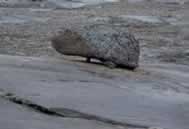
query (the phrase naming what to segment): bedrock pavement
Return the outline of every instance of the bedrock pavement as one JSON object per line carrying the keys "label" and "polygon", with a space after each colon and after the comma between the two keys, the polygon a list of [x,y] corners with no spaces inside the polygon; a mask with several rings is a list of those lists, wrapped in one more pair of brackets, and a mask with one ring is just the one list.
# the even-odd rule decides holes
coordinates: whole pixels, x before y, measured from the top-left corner
{"label": "bedrock pavement", "polygon": [[2,129],[23,129],[27,127],[41,129],[56,128],[54,129],[66,128],[84,128],[138,128],[159,127],[167,129],[188,129],[189,125],[189,71],[189,67],[185,65],[165,64],[140,64],[140,67],[134,71],[129,71],[125,69],[110,69],[105,67],[97,62],[90,64],[83,62],[81,58],[76,59],[66,58],[44,58],[24,57],[0,55],[0,91],[1,101],[0,110],[1,114],[0,121]]}
{"label": "bedrock pavement", "polygon": [[0,104],[1,102],[0,109],[1,116],[0,119],[0,128],[3,129],[91,129],[89,128],[98,129],[119,129],[119,127],[118,126],[114,126],[102,123],[102,122],[88,120],[80,119],[70,118],[51,116],[41,113],[35,111],[31,109],[21,106],[0,98]]}

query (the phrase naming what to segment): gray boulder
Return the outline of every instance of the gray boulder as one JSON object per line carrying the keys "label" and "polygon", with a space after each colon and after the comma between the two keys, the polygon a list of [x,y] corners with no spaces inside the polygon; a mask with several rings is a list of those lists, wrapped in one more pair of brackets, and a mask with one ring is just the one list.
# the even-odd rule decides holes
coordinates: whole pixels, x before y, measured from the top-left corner
{"label": "gray boulder", "polygon": [[75,29],[64,29],[52,38],[51,42],[52,42],[53,49],[54,48],[60,53],[66,55],[77,56],[86,57],[86,58],[89,63],[91,58],[97,59],[104,63],[106,65],[112,68],[117,66],[122,67],[130,68],[131,69],[135,69],[137,66],[138,68],[140,51],[139,43],[132,34],[131,34],[121,27],[113,25],[94,24],[92,25],[86,25],[82,27]]}

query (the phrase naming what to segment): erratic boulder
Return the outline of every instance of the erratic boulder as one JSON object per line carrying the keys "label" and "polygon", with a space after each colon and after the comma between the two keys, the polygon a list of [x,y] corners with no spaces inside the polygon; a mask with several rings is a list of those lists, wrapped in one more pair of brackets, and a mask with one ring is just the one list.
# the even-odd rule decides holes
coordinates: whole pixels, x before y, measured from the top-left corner
{"label": "erratic boulder", "polygon": [[139,58],[140,52],[139,42],[136,40],[134,36],[121,27],[113,25],[95,24],[91,25],[86,25],[80,28],[75,29],[64,29],[56,35],[51,40],[53,48],[54,48],[60,53],[66,55],[79,56],[86,57],[87,61],[90,62],[90,59],[93,58],[97,59],[104,63],[106,65],[113,68],[117,66],[122,67],[133,69],[134,69],[138,66],[139,62]]}

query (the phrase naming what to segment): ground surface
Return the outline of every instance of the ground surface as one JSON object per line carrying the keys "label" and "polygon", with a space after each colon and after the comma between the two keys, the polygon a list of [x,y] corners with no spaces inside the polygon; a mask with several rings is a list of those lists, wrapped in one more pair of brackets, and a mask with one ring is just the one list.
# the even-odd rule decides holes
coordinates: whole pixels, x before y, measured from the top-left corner
{"label": "ground surface", "polygon": [[16,104],[14,104],[10,102],[3,99],[0,99],[1,106],[0,107],[0,113],[5,117],[0,117],[0,124],[2,129],[26,129],[30,128],[39,129],[71,129],[75,128],[80,129],[87,129],[91,128],[96,129],[102,129],[100,128],[107,129],[117,129],[119,128],[115,126],[111,126],[107,124],[101,123],[103,122],[92,121],[81,119],[54,117],[56,116],[50,116],[40,113],[34,111]]}
{"label": "ground surface", "polygon": [[[169,2],[172,0],[163,1],[159,0],[144,2],[129,2],[123,1],[111,4],[104,4],[96,6],[92,5],[76,9],[70,9],[73,4],[66,9],[56,5],[36,3],[30,4],[26,3],[13,5],[15,4],[0,1],[0,67],[0,92],[1,98],[0,114],[8,114],[7,117],[0,117],[0,126],[4,129],[24,129],[26,128],[47,129],[51,127],[56,129],[69,128],[126,128],[133,129],[135,125],[142,128],[153,126],[163,127],[166,129],[188,129],[189,117],[189,96],[189,30],[189,4],[187,0],[180,2]],[[141,51],[140,68],[133,72],[122,69],[117,69],[111,70],[102,66],[101,64],[87,64],[82,62],[83,58],[73,57],[64,57],[56,53],[51,47],[49,38],[55,34],[61,27],[80,26],[89,22],[99,22],[103,24],[109,23],[119,25],[135,34],[136,38],[140,40]],[[6,56],[8,55],[16,55],[20,57]],[[74,8],[78,6],[74,4]],[[46,111],[47,109],[51,112]]]}
{"label": "ground surface", "polygon": [[182,5],[180,4],[169,4],[149,2],[130,4],[124,1],[119,3],[109,4],[98,6],[72,10],[68,9],[37,8],[0,8],[0,37],[1,42],[0,53],[3,54],[17,55],[32,56],[56,56],[57,54],[50,46],[49,37],[51,37],[56,31],[62,27],[67,27],[75,25],[75,26],[84,24],[87,22],[92,22],[96,21],[104,23],[108,23],[111,22],[115,24],[120,24],[127,29],[129,28],[135,35],[140,41],[141,45],[141,61],[148,62],[160,62],[158,61],[188,64],[189,58],[188,59],[189,53],[188,51],[189,47],[189,42],[188,44],[189,36],[188,28],[189,26],[189,6],[187,3]]}

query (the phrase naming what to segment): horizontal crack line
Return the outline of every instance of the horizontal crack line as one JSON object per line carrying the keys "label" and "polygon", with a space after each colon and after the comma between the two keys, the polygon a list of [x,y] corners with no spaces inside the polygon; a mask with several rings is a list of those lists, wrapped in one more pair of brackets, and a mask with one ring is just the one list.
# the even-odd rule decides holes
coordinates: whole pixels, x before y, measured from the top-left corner
{"label": "horizontal crack line", "polygon": [[56,111],[51,111],[51,110],[47,108],[34,103],[28,100],[23,99],[18,97],[11,93],[1,93],[0,96],[5,99],[11,101],[9,102],[13,102],[13,103],[21,105],[36,111],[47,115],[57,116],[61,117],[65,117],[64,115],[54,112]]}
{"label": "horizontal crack line", "polygon": [[35,103],[29,100],[24,99],[17,96],[12,93],[7,93],[1,90],[0,91],[0,97],[10,101],[11,102],[21,105],[36,111],[47,115],[62,117],[69,118],[76,118],[89,120],[93,120],[105,123],[106,124],[116,125],[118,126],[129,127],[145,129],[150,127],[149,126],[133,124],[129,123],[121,122],[113,120],[99,116],[89,114],[80,112],[78,111],[66,108],[47,108],[38,104]]}

